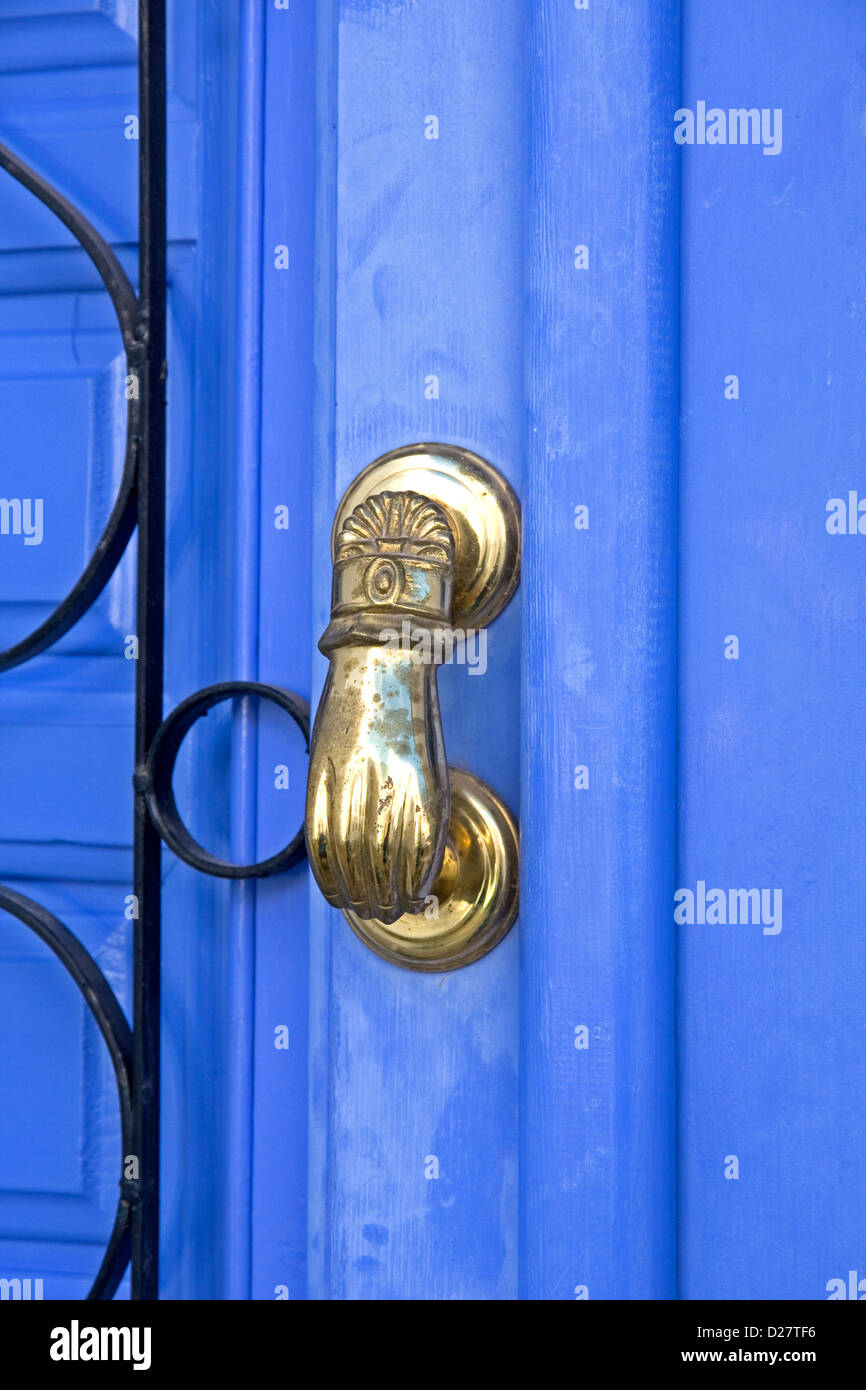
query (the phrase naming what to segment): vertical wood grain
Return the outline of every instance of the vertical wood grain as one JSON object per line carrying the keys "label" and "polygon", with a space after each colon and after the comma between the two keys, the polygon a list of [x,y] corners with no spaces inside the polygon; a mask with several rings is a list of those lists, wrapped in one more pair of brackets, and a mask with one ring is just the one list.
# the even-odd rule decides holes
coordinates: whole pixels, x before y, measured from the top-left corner
{"label": "vertical wood grain", "polygon": [[[671,125],[679,81],[679,4],[637,0],[580,10],[559,0],[542,0],[531,9],[531,161],[526,318],[525,644],[523,653],[520,1176],[521,1210],[521,1296],[534,1299],[671,1298],[675,1290],[673,942],[670,906],[674,866],[677,399],[678,343],[678,193]],[[589,529],[575,528],[575,507],[588,506]],[[588,268],[575,267],[578,246],[588,247]],[[578,766],[588,768],[588,787],[575,787]]]}
{"label": "vertical wood grain", "polygon": [[[334,6],[334,30],[322,14],[323,73],[335,86],[320,120],[318,260],[332,275],[318,286],[318,443],[315,462],[315,606],[318,636],[326,622],[331,568],[327,539],[337,499],[358,471],[384,451],[423,439],[462,444],[491,459],[520,490],[522,431],[522,260],[526,133],[523,52],[525,6],[518,0],[469,7],[438,0],[422,5],[344,0]],[[387,965],[362,946],[314,889],[311,914],[311,1118],[310,1296],[318,1298],[496,1299],[517,1295],[517,934],[485,960],[448,976],[418,975]],[[520,601],[489,630],[487,673],[473,677],[464,666],[441,671],[440,686],[448,761],[472,768],[516,806],[518,798]],[[326,663],[315,653],[314,697]],[[439,119],[438,140],[425,136],[429,116]]]}
{"label": "vertical wood grain", "polygon": [[[863,673],[866,662],[866,538],[856,530],[834,534],[827,504],[863,495],[863,403],[866,392],[866,319],[863,272],[866,78],[866,9],[836,0],[817,9],[806,0],[789,0],[783,15],[768,0],[738,9],[721,31],[699,3],[684,6],[683,108],[717,100],[783,112],[781,149],[769,158],[755,145],[683,147],[683,400],[681,517],[680,854],[678,888],[763,888],[783,911],[757,920],[679,926],[679,977],[681,1297],[691,1299],[821,1299],[866,1297],[866,1204],[862,1164],[866,1133],[863,1004],[866,982],[863,737]],[[738,395],[724,394],[728,375],[738,377]]]}

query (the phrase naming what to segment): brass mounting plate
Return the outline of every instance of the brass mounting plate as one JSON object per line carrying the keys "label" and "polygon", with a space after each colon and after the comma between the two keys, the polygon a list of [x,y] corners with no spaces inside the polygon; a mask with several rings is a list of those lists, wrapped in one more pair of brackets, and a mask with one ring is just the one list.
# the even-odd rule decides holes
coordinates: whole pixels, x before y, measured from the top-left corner
{"label": "brass mounting plate", "polygon": [[336,540],[351,512],[371,495],[386,492],[415,492],[438,503],[447,512],[456,543],[453,626],[461,628],[485,628],[506,606],[519,582],[520,558],[520,505],[510,485],[496,468],[481,457],[461,447],[432,443],[419,443],[394,450],[375,460],[354,479],[337,508],[332,536],[332,559],[336,552]]}
{"label": "brass mounting plate", "polygon": [[488,785],[462,769],[450,767],[451,813],[448,844],[441,872],[432,890],[430,906],[418,914],[405,914],[389,925],[342,910],[356,935],[384,960],[416,971],[442,972],[466,966],[489,952],[504,938],[516,920],[519,902],[519,833],[508,807]]}

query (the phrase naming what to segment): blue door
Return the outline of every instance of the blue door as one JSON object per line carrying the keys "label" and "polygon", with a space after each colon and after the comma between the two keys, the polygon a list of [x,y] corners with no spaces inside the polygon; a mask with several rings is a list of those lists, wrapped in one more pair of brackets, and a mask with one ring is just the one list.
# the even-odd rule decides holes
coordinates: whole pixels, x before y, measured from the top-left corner
{"label": "blue door", "polygon": [[[362,943],[303,866],[253,882],[208,877],[164,850],[161,1294],[171,1298],[493,1300],[866,1298],[866,1199],[858,1174],[865,1139],[862,789],[858,700],[864,651],[860,400],[864,390],[863,212],[866,13],[846,0],[760,0],[723,15],[696,0],[478,0],[471,6],[407,0],[192,0],[169,8],[169,442],[166,710],[211,681],[256,679],[319,701],[329,664],[316,645],[331,618],[331,525],[344,492],[375,458],[422,440],[473,451],[506,477],[522,505],[522,584],[471,657],[442,666],[438,682],[448,764],[485,779],[521,822],[520,920],[494,950],[462,969],[424,974],[387,962]],[[10,181],[0,185],[0,496],[0,640],[12,645],[70,589],[108,513],[122,462],[123,357],[109,304],[83,254],[42,208]],[[135,573],[127,556],[99,603],[54,649],[0,677],[0,858],[3,882],[45,905],[80,937],[129,1008]],[[92,1020],[59,964],[18,920],[0,920],[0,1277],[41,1280],[44,1298],[85,1295],[112,1227],[121,1141],[110,1067]],[[0,0],[0,136],[79,204],[136,275],[136,7],[106,0]],[[188,735],[174,777],[178,807],[191,832],[214,853],[244,864],[275,854],[302,825],[307,761],[302,737],[281,710],[253,701],[219,706]]]}
{"label": "blue door", "polygon": [[[252,461],[240,419],[242,323],[236,298],[243,221],[225,209],[246,208],[238,135],[239,110],[251,68],[240,39],[254,27],[230,4],[215,17],[198,4],[177,4],[169,11],[168,118],[172,180],[168,233],[170,383],[166,712],[193,690],[243,670],[241,584],[225,558],[240,548],[242,474]],[[92,265],[69,232],[28,192],[4,173],[0,182],[0,367],[3,507],[0,511],[0,647],[7,650],[40,624],[73,587],[106,524],[122,474],[129,383],[115,313]],[[77,935],[132,1018],[132,781],[136,635],[134,539],[109,586],[69,634],[38,657],[4,672],[0,692],[0,854],[3,885],[35,901]],[[109,1058],[89,1009],[68,973],[32,931],[5,912],[1,918],[0,1279],[3,1298],[26,1290],[45,1298],[85,1297],[100,1266],[114,1221],[123,1158],[117,1093]],[[238,1124],[232,1096],[244,1087],[233,1073],[238,1005],[232,971],[238,892],[165,858],[163,962],[163,1288],[166,1295],[218,1297],[228,1288],[237,1155],[227,1135]],[[5,0],[0,7],[0,139],[59,189],[108,240],[134,284],[137,280],[138,99],[136,5],[98,0]],[[206,734],[192,732],[179,761],[174,788],[192,829],[219,854],[232,830],[223,723]]]}

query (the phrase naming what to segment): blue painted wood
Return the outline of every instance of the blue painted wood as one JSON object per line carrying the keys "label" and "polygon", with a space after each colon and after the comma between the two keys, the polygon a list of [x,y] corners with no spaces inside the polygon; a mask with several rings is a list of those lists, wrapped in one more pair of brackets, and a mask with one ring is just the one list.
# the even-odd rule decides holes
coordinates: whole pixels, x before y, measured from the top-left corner
{"label": "blue painted wood", "polygon": [[581,11],[552,2],[533,7],[530,71],[532,92],[527,319],[526,525],[523,578],[526,617],[522,672],[521,1164],[521,1297],[539,1299],[673,1297],[675,1274],[673,1187],[673,945],[669,899],[674,867],[674,796],[677,279],[677,195],[670,121],[678,83],[678,4],[634,3]]}
{"label": "blue painted wood", "polygon": [[[828,534],[826,503],[858,489],[863,348],[860,282],[864,22],[857,7],[790,0],[784,27],[766,0],[718,24],[708,7],[685,4],[681,95],[679,5],[636,0],[607,5],[310,0],[284,9],[234,1],[173,7],[171,76],[171,351],[167,704],[216,679],[248,674],[318,696],[325,666],[314,645],[329,616],[331,516],[345,485],[377,453],[424,437],[463,444],[491,458],[515,484],[525,507],[524,581],[516,602],[490,630],[485,674],[446,668],[439,678],[449,758],[487,778],[522,816],[521,925],[489,959],[444,978],[403,973],[365,950],[301,872],[243,888],[208,880],[166,856],[163,1294],[173,1297],[484,1299],[825,1297],[861,1265],[866,1211],[856,1168],[864,1140],[859,1002],[864,986],[856,719],[863,661],[860,536]],[[0,637],[18,634],[66,588],[107,511],[118,464],[120,349],[105,298],[69,236],[16,188],[0,184],[0,493],[45,496],[43,545],[0,535]],[[128,1001],[130,837],[132,575],[126,563],[92,613],[61,645],[0,683],[0,836],[0,873],[67,921]],[[44,1278],[46,1297],[85,1293],[112,1216],[118,1140],[111,1076],[93,1028],[61,972],[17,923],[0,923],[0,1119],[0,1275]],[[134,271],[136,145],[122,136],[135,102],[133,6],[74,0],[0,4],[0,124],[4,136],[81,203]],[[298,736],[275,712],[222,710],[191,736],[178,765],[177,797],[195,832],[220,853],[266,855],[292,835],[301,814],[305,763]],[[673,111],[702,101],[784,108],[784,148],[675,147]],[[783,927],[673,923],[675,887],[780,889]],[[682,387],[679,490],[676,405]]]}
{"label": "blue painted wood", "polygon": [[[234,558],[233,672],[240,679],[257,679],[259,578],[261,407],[260,401],[262,284],[261,251],[263,125],[264,39],[259,6],[242,0],[238,10],[239,32],[238,150],[236,258],[236,384],[237,423],[235,433],[232,542]],[[228,1050],[226,1183],[226,1297],[247,1299],[250,1295],[251,1261],[252,1124],[253,1120],[256,892],[253,881],[231,884],[232,962],[227,1022],[232,1042]],[[258,756],[257,711],[245,700],[236,716],[237,757],[232,760],[231,802],[234,858],[238,863],[256,860],[256,768]]]}
{"label": "blue painted wood", "polygon": [[[117,328],[110,307],[77,252],[67,250],[69,235],[5,175],[0,188],[2,291],[0,298],[0,382],[4,497],[40,503],[39,535],[0,534],[0,639],[4,646],[38,623],[71,586],[107,517],[121,460],[124,368]],[[131,923],[123,913],[131,873],[129,772],[132,755],[132,666],[123,659],[123,635],[131,630],[131,584],[126,563],[82,625],[61,647],[6,676],[0,687],[0,764],[6,792],[0,806],[3,880],[35,897],[81,937],[124,1003],[128,1002]],[[0,1109],[0,1275],[42,1279],[45,1298],[83,1295],[93,1278],[113,1221],[120,1159],[119,1123],[109,1062],[91,1018],[59,963],[20,924],[5,918],[0,923],[0,1016],[3,1020],[3,1100]],[[81,48],[79,16],[48,14],[35,5],[19,24],[5,5],[0,13],[0,99],[4,140],[16,145],[41,168],[56,177],[54,136],[71,144],[93,114],[93,93],[79,105],[71,92],[85,68],[115,62],[115,91],[93,123],[106,155],[100,177],[79,148],[59,181],[96,221],[136,147],[122,140],[127,88],[134,83],[134,43],[105,13],[96,17]],[[67,44],[81,64],[72,75],[57,60]],[[22,105],[17,101],[25,70],[34,85]]]}
{"label": "blue painted wood", "polygon": [[[421,437],[461,442],[496,461],[523,494],[527,532],[523,594],[491,630],[486,676],[446,669],[440,680],[449,759],[475,768],[522,810],[524,894],[520,928],[486,961],[438,980],[388,968],[358,944],[314,893],[311,904],[310,1296],[318,1298],[546,1298],[671,1296],[674,1286],[673,952],[676,470],[677,196],[670,122],[679,74],[677,6],[637,4],[586,14],[561,5],[474,7],[334,4],[319,26],[317,376],[318,384],[314,535],[316,632],[327,622],[330,574],[327,539],[336,500],[357,469],[384,450]],[[591,791],[575,790],[575,765],[591,767]],[[575,531],[575,505],[590,506],[591,530]],[[590,272],[575,269],[576,245],[591,245]],[[574,1047],[579,1025],[589,1030],[589,1051]],[[323,668],[314,656],[314,691]]]}
{"label": "blue painted wood", "polygon": [[[176,62],[185,54],[184,101],[194,101],[198,157],[187,165],[183,142],[168,140],[172,192],[182,216],[192,171],[197,219],[196,239],[184,252],[189,272],[172,291],[180,331],[173,345],[168,411],[177,432],[169,461],[169,585],[167,611],[167,708],[202,685],[250,671],[250,567],[257,563],[248,545],[238,548],[238,533],[251,540],[247,493],[257,453],[249,380],[256,367],[245,360],[252,265],[242,286],[238,278],[240,251],[250,214],[240,140],[244,38],[240,3],[183,10],[189,43],[177,32],[173,47]],[[162,1293],[168,1297],[221,1298],[246,1295],[249,1283],[250,1030],[250,926],[238,922],[236,889],[176,862],[166,852],[164,951],[164,1141],[162,1235]],[[177,800],[183,814],[195,818],[204,843],[221,848],[241,860],[249,833],[238,820],[239,799],[251,796],[241,772],[251,766],[246,730],[228,720],[229,745],[189,763]]]}
{"label": "blue painted wood", "polygon": [[[353,472],[382,450],[421,436],[456,440],[491,456],[522,489],[526,526],[522,638],[515,609],[490,633],[493,665],[479,701],[467,673],[443,673],[448,747],[516,798],[518,729],[524,874],[520,935],[472,970],[437,981],[400,974],[364,952],[313,892],[310,909],[309,1296],[343,1298],[822,1297],[858,1263],[865,1211],[854,1173],[863,1138],[857,1001],[864,985],[858,918],[856,713],[860,669],[857,538],[827,535],[825,503],[856,488],[862,348],[858,287],[862,19],[853,7],[825,6],[818,35],[812,5],[751,5],[721,32],[709,8],[686,5],[684,96],[680,94],[679,5],[642,0],[585,9],[563,3],[459,7],[336,1],[317,10],[316,403],[313,497],[314,636],[328,620],[327,540],[335,501]],[[785,149],[675,148],[674,111],[700,100],[785,107]],[[785,930],[674,926],[672,890],[715,877],[727,886],[782,888]],[[683,382],[682,487],[678,497],[676,403]],[[739,662],[722,664],[729,631],[744,642]],[[725,401],[724,377],[740,374],[741,399]],[[439,139],[422,143],[426,117],[439,117]]]}
{"label": "blue painted wood", "polygon": [[[328,535],[338,497],[360,468],[387,449],[423,438],[464,444],[493,460],[520,490],[522,463],[521,316],[525,119],[522,4],[462,7],[437,3],[422,7],[340,3],[320,17],[320,207],[317,231],[318,405],[314,522],[315,636],[327,625],[330,578]],[[314,888],[311,903],[311,1160],[309,1296],[316,1298],[509,1298],[517,1291],[517,935],[472,968],[441,977],[413,974],[385,964],[357,942],[341,917],[325,907]],[[489,632],[487,672],[473,677],[466,667],[443,670],[440,685],[449,760],[476,770],[517,806],[519,729],[516,705],[520,634],[519,599]],[[314,655],[314,688],[321,683],[324,659]],[[424,137],[431,116],[438,117],[438,140]]]}
{"label": "blue painted wood", "polygon": [[[174,6],[169,37],[170,303],[167,704],[211,681],[236,674],[231,608],[238,586],[230,563],[238,412],[234,305],[225,288],[235,283],[238,194],[238,13],[231,3],[216,17],[205,5]],[[25,548],[21,536],[0,535],[0,627],[4,636],[38,620],[78,571],[107,511],[122,447],[123,375],[119,339],[104,295],[65,231],[10,180],[0,182],[0,392],[3,396],[3,496],[44,497],[43,544]],[[6,676],[0,686],[0,766],[8,793],[0,805],[0,863],[5,881],[39,899],[81,936],[126,1004],[129,990],[133,665],[123,657],[125,636],[133,631],[130,556],[94,609],[58,647]],[[120,1141],[112,1079],[93,1027],[71,997],[61,969],[14,923],[0,922],[0,1014],[4,1018],[0,1275],[43,1277],[45,1297],[82,1296],[92,1280],[114,1213]],[[167,858],[164,973],[163,1292],[170,1296],[224,1297],[236,1278],[227,1212],[235,1187],[230,1140],[237,1109],[227,1081],[234,1044],[230,1014],[238,986],[230,892]],[[137,142],[125,139],[126,117],[136,112],[135,6],[34,2],[0,6],[0,123],[2,135],[75,200],[135,270]],[[182,811],[197,807],[196,830],[217,837],[231,799],[231,777],[216,756],[182,768],[176,788]],[[249,1123],[240,1138],[249,1152]]]}
{"label": "blue painted wood", "polygon": [[[260,254],[262,285],[259,667],[262,678],[309,696],[312,637],[311,611],[313,363],[312,356],[315,42],[313,5],[295,6],[287,11],[269,7],[265,16],[264,181]],[[306,1297],[307,1100],[308,1074],[308,884],[303,868],[257,886],[256,925],[255,1109],[254,1114],[252,1230],[252,1297]],[[289,841],[303,821],[307,758],[300,735],[280,716],[259,721],[258,853],[266,854]],[[288,786],[277,785],[276,768],[287,768]],[[288,248],[289,266],[282,270],[281,247]]]}
{"label": "blue painted wood", "polygon": [[[779,923],[679,926],[681,1294],[684,1298],[824,1298],[866,1274],[866,1202],[860,1160],[866,1140],[866,1059],[861,1041],[866,961],[862,923],[866,884],[861,832],[866,808],[861,767],[866,539],[827,533],[827,502],[863,488],[864,309],[862,268],[866,14],[860,6],[792,1],[783,11],[766,2],[734,9],[720,25],[705,6],[686,4],[683,104],[782,108],[782,152],[766,157],[757,146],[683,147],[683,286],[679,849],[678,886],[774,889],[782,894]],[[739,399],[725,399],[726,377],[739,377]],[[738,660],[724,657],[728,637],[739,638]]]}

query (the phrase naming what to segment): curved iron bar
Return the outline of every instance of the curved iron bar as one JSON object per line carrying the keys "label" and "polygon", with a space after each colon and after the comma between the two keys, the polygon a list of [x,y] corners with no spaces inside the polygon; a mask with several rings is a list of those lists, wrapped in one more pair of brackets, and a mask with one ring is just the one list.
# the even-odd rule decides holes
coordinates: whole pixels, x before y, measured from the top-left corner
{"label": "curved iron bar", "polygon": [[[96,962],[76,936],[51,913],[32,900],[0,884],[0,907],[33,931],[53,952],[75,982],[98,1026],[108,1049],[116,1080],[121,1120],[121,1135],[123,1155],[129,1154],[132,1146],[132,1033],[116,996]],[[121,1177],[118,1204],[112,1231],[99,1269],[87,1296],[89,1300],[112,1300],[129,1261],[130,1249],[129,1225],[133,1188],[127,1188],[125,1177]]]}
{"label": "curved iron bar", "polygon": [[[123,555],[137,521],[136,485],[141,441],[141,401],[137,395],[128,399],[126,444],[123,472],[111,514],[88,562],[76,583],[47,619],[23,639],[0,653],[0,672],[15,667],[48,648],[74,626],[101,593]],[[147,330],[134,289],[113,250],[87,219],[61,193],[0,142],[0,166],[30,191],[66,225],[91,259],[112,301],[121,333],[129,374],[136,376],[143,361]]]}
{"label": "curved iron bar", "polygon": [[158,1235],[161,840],[202,871],[227,877],[260,877],[283,870],[305,857],[303,830],[275,856],[254,865],[234,865],[214,858],[192,840],[178,816],[171,787],[171,773],[183,733],[215,703],[230,696],[256,694],[275,702],[293,716],[309,745],[309,707],[301,697],[277,687],[247,681],[227,682],[196,692],[162,722],[164,541],[165,219],[165,0],[139,0],[139,94],[142,141],[139,162],[139,298],[111,247],[76,207],[1,142],[0,165],[62,220],[91,259],[115,307],[129,370],[140,382],[140,393],[128,397],[127,432],[123,473],[109,519],[84,570],[68,594],[41,625],[0,655],[0,672],[15,667],[48,648],[74,626],[101,593],[115,569],[137,524],[139,531],[137,619],[140,647],[136,676],[136,735],[134,884],[140,910],[133,943],[133,1031],[99,967],[77,938],[53,915],[28,898],[0,884],[0,906],[33,930],[54,952],[79,986],[108,1046],[117,1081],[124,1155],[136,1154],[140,1165],[139,1181],[122,1176],[115,1223],[88,1299],[111,1299],[131,1260],[133,1299],[158,1297]]}
{"label": "curved iron bar", "polygon": [[152,741],[145,770],[140,779],[147,801],[149,814],[163,841],[186,863],[213,876],[235,879],[267,877],[286,870],[302,860],[306,854],[303,823],[290,843],[268,858],[251,864],[237,864],[214,856],[195,840],[180,817],[172,786],[174,766],[182,742],[193,724],[217,704],[230,699],[253,695],[270,701],[289,714],[303,733],[307,752],[309,748],[310,727],[308,702],[290,690],[250,680],[233,680],[219,683],[202,689],[181,702],[161,724]]}
{"label": "curved iron bar", "polygon": [[[0,671],[14,668],[47,649],[74,626],[101,594],[125,551],[137,522],[137,478],[142,429],[141,398],[137,392],[128,395],[126,440],[122,476],[108,520],[90,558],[76,583],[45,621],[24,638],[0,654]],[[132,1035],[117,999],[95,962],[74,935],[49,913],[13,890],[0,887],[0,905],[37,933],[49,945],[76,981],[102,1032],[110,1052],[118,1087],[124,1155],[132,1150]],[[111,299],[119,325],[129,374],[137,376],[144,359],[147,331],[136,294],[114,251],[86,218],[63,194],[0,142],[0,166],[33,194],[68,227],[93,263]],[[130,1214],[133,1191],[121,1176],[121,1190],[113,1230],[87,1299],[112,1299],[130,1259]]]}

